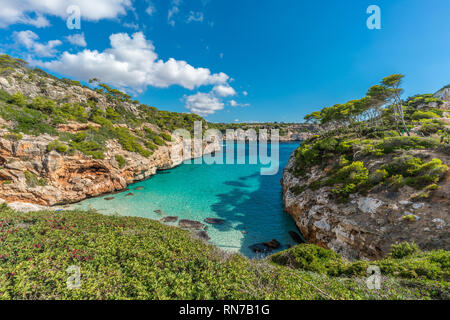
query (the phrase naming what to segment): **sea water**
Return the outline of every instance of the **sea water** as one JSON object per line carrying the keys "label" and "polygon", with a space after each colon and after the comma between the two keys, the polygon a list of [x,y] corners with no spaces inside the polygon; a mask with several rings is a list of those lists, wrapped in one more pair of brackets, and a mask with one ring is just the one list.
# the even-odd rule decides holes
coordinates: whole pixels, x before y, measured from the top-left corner
{"label": "sea water", "polygon": [[[130,191],[88,199],[82,202],[72,205],[73,208],[84,209],[94,208],[101,213],[143,217],[156,220],[160,220],[166,216],[177,216],[178,220],[183,219],[199,221],[208,226],[207,232],[210,237],[209,242],[227,251],[239,252],[249,257],[258,257],[262,254],[256,254],[248,247],[254,244],[268,241],[275,239],[281,243],[279,250],[295,245],[288,232],[298,231],[292,218],[285,212],[282,197],[282,188],[280,182],[285,167],[293,151],[298,147],[299,143],[279,143],[279,169],[276,175],[261,175],[261,167],[269,167],[269,165],[249,164],[248,155],[248,144],[245,145],[246,155],[237,155],[237,145],[234,143],[235,164],[226,164],[226,143],[214,157],[223,157],[225,164],[203,164],[185,163],[173,169],[161,171],[147,180],[129,186]],[[204,218],[218,218],[226,221],[221,225],[212,225],[204,222]],[[245,164],[236,164],[239,157],[245,157]],[[176,226],[178,222],[166,224]],[[269,153],[272,146],[268,145]],[[213,156],[207,154],[204,158]],[[105,198],[114,198],[106,201]]]}

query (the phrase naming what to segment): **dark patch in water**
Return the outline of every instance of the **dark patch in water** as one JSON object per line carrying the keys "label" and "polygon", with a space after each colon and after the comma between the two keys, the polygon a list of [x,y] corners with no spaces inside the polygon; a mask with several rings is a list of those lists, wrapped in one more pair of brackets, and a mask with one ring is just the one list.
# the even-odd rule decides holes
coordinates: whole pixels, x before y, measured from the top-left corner
{"label": "dark patch in water", "polygon": [[168,216],[163,218],[162,217],[161,221],[166,223],[170,223],[175,222],[179,219],[178,218],[177,216]]}

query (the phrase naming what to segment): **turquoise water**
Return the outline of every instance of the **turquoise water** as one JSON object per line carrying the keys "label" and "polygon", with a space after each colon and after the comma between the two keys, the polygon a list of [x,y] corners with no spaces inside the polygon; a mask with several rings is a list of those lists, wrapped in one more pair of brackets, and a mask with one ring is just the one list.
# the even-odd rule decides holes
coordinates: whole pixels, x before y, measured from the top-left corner
{"label": "turquoise water", "polygon": [[[222,225],[208,225],[208,234],[211,238],[209,242],[227,251],[238,252],[250,257],[257,257],[248,247],[253,244],[277,239],[282,245],[281,249],[295,244],[289,236],[288,231],[297,229],[291,217],[284,211],[282,199],[282,189],[280,183],[282,172],[292,152],[298,147],[299,143],[284,143],[279,145],[279,172],[275,175],[260,175],[260,169],[263,165],[245,164],[183,164],[171,170],[161,171],[156,175],[147,180],[129,186],[130,191],[89,199],[72,206],[85,209],[94,208],[102,213],[109,214],[115,213],[126,216],[136,216],[159,220],[166,216],[176,216],[180,219],[188,219],[202,222],[206,218],[219,218],[227,221]],[[225,157],[225,152],[221,151],[215,155]],[[125,196],[132,191],[135,196]],[[111,200],[104,200],[109,197],[115,197]],[[173,226],[177,223],[166,223]],[[248,153],[248,144],[245,149]],[[235,161],[239,156],[235,155]],[[162,213],[154,212],[158,210]]]}

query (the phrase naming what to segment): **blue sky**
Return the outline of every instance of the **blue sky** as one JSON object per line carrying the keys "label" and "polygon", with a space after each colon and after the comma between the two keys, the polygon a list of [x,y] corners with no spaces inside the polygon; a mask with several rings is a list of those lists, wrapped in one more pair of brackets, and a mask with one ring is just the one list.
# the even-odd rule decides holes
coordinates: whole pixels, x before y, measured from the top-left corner
{"label": "blue sky", "polygon": [[[43,2],[36,0],[1,0],[0,25],[1,51],[18,57],[22,57],[54,74],[85,81],[95,75],[103,81],[132,93],[142,102],[166,110],[198,113],[215,122],[252,121],[301,121],[304,115],[320,108],[364,96],[367,88],[393,72],[406,74],[404,83],[405,95],[434,92],[450,82],[450,18],[450,0],[395,0],[380,1],[374,0],[324,0],[312,1],[290,0],[276,1],[256,0],[56,0]],[[81,30],[71,30],[66,27],[67,7],[76,3],[81,9]],[[367,7],[374,4],[381,8],[381,30],[370,30],[366,27]]]}

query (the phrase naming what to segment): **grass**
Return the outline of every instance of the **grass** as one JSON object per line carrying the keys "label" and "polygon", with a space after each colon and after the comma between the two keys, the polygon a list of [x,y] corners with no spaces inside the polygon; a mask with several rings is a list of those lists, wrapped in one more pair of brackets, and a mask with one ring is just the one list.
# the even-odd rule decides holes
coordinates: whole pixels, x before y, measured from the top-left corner
{"label": "grass", "polygon": [[[227,254],[199,240],[186,231],[143,218],[100,215],[95,212],[70,211],[58,212],[46,211],[26,213],[18,213],[2,205],[0,211],[0,299],[416,299],[446,298],[442,293],[449,285],[438,281],[419,278],[404,279],[392,277],[384,279],[382,290],[369,290],[365,284],[365,278],[345,275],[332,276],[325,270],[313,266],[340,259],[333,252],[318,248],[316,253],[320,251],[319,261],[296,269],[268,260],[250,260],[238,254]],[[81,289],[67,289],[67,269],[71,265],[79,266],[81,273]]]}

